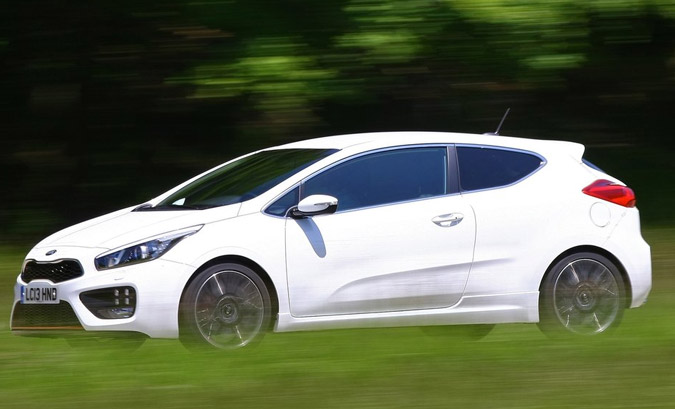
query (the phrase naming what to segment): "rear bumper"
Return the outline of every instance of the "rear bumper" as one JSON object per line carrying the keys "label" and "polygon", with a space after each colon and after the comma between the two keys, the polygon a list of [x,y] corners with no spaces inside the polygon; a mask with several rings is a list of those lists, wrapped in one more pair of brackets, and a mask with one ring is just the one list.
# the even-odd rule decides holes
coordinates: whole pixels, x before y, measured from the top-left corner
{"label": "rear bumper", "polygon": [[623,267],[628,283],[630,287],[631,299],[629,303],[629,308],[635,308],[643,305],[646,301],[652,287],[652,273],[651,252],[650,247],[643,238],[640,231],[639,212],[635,208],[627,210],[622,219],[616,226],[610,237],[604,247],[617,257]]}

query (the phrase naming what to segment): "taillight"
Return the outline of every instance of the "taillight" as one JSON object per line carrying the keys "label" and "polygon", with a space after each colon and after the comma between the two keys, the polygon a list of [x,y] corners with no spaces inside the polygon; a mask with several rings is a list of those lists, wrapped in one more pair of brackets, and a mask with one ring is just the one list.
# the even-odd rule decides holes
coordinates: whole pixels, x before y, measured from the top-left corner
{"label": "taillight", "polygon": [[588,195],[604,200],[626,207],[635,207],[636,203],[636,199],[633,190],[627,187],[604,179],[601,179],[594,182],[582,190],[582,192]]}

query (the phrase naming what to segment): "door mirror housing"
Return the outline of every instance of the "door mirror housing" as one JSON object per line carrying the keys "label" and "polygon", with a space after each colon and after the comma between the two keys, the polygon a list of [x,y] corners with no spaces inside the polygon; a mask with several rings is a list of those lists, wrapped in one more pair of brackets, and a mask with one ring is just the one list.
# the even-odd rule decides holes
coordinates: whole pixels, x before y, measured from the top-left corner
{"label": "door mirror housing", "polygon": [[294,207],[289,210],[289,214],[292,218],[299,219],[324,214],[332,214],[337,210],[338,204],[338,199],[328,195],[312,195],[299,202],[298,206]]}

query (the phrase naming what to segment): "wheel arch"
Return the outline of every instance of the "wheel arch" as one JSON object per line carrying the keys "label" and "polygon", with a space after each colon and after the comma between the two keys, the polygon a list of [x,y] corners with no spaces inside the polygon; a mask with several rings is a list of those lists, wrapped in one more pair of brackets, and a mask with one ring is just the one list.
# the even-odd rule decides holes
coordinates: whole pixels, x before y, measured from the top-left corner
{"label": "wheel arch", "polygon": [[584,252],[589,252],[598,254],[610,260],[618,269],[621,275],[625,290],[627,303],[626,304],[626,309],[631,304],[629,300],[632,300],[632,287],[626,269],[619,259],[610,252],[600,247],[589,245],[583,245],[568,249],[556,257],[548,266],[540,281],[539,289],[540,295],[540,300],[545,280],[551,272],[554,266],[562,259],[572,254]]}
{"label": "wheel arch", "polygon": [[236,263],[248,267],[256,273],[265,284],[269,293],[271,301],[271,328],[274,328],[278,316],[279,308],[279,304],[278,293],[276,288],[268,273],[257,263],[249,258],[237,255],[222,255],[214,258],[204,263],[194,271],[183,287],[180,299],[180,304],[182,304],[187,289],[191,283],[201,272],[210,267],[218,264],[227,263]]}

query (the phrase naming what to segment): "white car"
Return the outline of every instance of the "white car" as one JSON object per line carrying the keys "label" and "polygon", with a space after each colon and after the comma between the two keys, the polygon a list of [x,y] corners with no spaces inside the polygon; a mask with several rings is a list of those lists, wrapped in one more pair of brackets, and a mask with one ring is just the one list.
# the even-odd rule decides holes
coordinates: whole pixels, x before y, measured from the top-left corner
{"label": "white car", "polygon": [[218,166],[143,204],[120,210],[70,227],[45,238],[28,253],[16,283],[11,329],[21,335],[65,335],[83,331],[98,335],[132,332],[148,337],[173,338],[227,349],[246,346],[271,329],[278,332],[352,327],[439,326],[462,324],[539,323],[541,330],[552,335],[604,333],[618,324],[625,309],[643,305],[651,288],[651,250],[640,234],[639,215],[632,190],[581,158],[585,147],[576,143],[469,134],[430,132],[398,132],[345,135],[307,140],[258,151]]}

